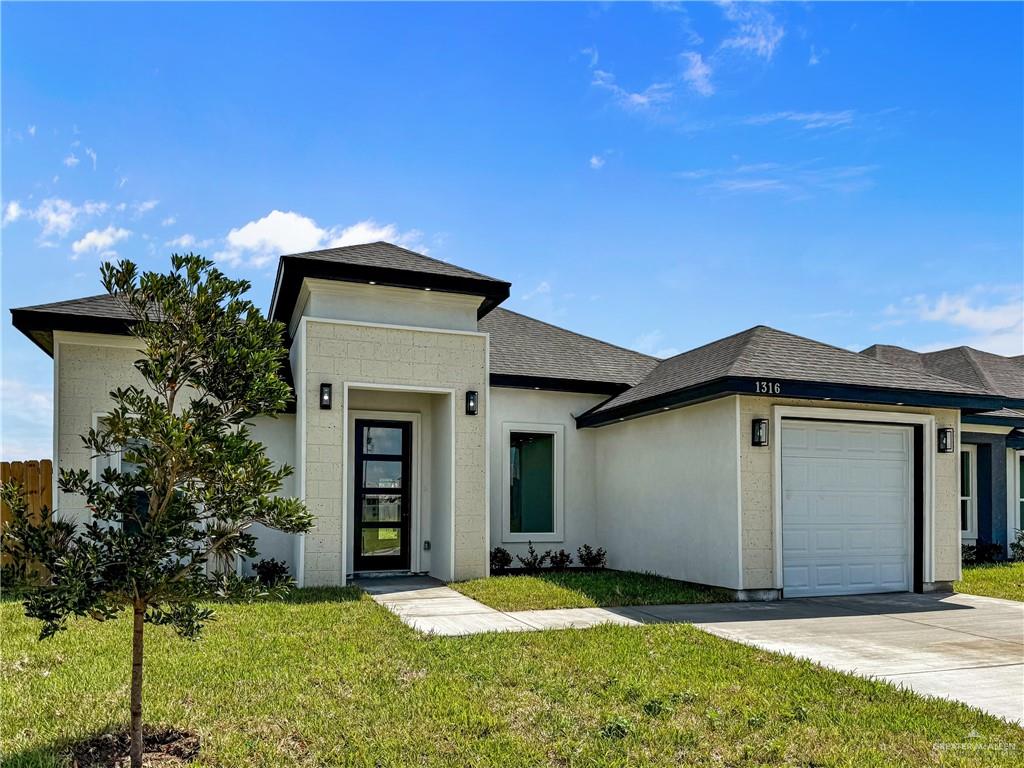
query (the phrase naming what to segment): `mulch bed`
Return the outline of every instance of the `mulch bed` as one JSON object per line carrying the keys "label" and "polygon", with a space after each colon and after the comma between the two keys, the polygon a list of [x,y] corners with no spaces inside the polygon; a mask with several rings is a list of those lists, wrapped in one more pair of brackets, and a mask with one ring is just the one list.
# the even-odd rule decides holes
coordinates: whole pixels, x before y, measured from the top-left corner
{"label": "mulch bed", "polygon": [[[190,763],[197,757],[200,749],[200,739],[196,734],[168,727],[145,727],[143,762],[145,766],[175,766]],[[126,768],[129,764],[130,733],[126,730],[117,732],[100,734],[72,745],[68,752],[73,768]]]}

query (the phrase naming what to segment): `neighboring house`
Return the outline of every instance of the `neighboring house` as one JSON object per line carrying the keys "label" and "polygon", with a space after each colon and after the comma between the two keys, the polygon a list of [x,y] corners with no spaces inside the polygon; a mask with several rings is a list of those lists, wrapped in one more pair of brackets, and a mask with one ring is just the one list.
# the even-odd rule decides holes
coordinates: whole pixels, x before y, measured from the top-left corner
{"label": "neighboring house", "polygon": [[[960,459],[961,534],[964,543],[974,544],[978,542],[998,544],[1008,556],[1008,544],[1014,540],[1017,531],[1024,528],[1024,411],[1004,408],[992,412],[964,413],[961,418]],[[1016,401],[1024,400],[1024,356],[1006,357],[964,346],[921,354],[898,346],[875,345],[864,350],[863,354],[908,368],[946,377],[999,394]]]}
{"label": "neighboring house", "polygon": [[[301,537],[258,530],[261,553],[289,561],[301,585],[342,584],[354,573],[424,572],[445,580],[485,576],[492,547],[574,550],[584,543],[607,548],[610,567],[637,570],[733,589],[741,599],[949,588],[960,573],[959,425],[968,415],[1024,406],[1024,399],[759,326],[662,361],[501,309],[510,284],[385,243],[376,243],[281,257],[269,315],[287,325],[295,413],[255,421],[253,429],[275,461],[293,463],[297,473],[283,492],[302,498],[315,517],[313,530]],[[79,437],[107,411],[109,389],[135,380],[136,345],[117,302],[102,296],[12,310],[14,324],[54,359],[54,456],[59,469],[91,466]],[[60,495],[59,512],[87,519],[81,499]]]}

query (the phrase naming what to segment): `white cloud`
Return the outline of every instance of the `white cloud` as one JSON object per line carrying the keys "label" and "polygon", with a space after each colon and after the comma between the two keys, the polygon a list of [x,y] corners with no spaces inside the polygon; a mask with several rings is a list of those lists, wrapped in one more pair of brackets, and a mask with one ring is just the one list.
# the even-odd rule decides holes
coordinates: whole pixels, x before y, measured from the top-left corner
{"label": "white cloud", "polygon": [[1024,353],[1024,287],[1019,286],[980,286],[962,293],[943,293],[936,298],[921,294],[905,298],[901,303],[887,307],[884,313],[890,320],[889,324],[900,324],[909,321],[941,325],[960,332],[958,336],[949,336],[947,341],[926,345],[929,350],[965,345],[1004,355],[1019,355]]}
{"label": "white cloud", "polygon": [[547,280],[540,282],[536,287],[522,296],[522,300],[527,301],[539,296],[551,293],[551,286]]}
{"label": "white cloud", "polygon": [[8,202],[3,212],[2,223],[4,225],[17,221],[25,214],[25,210],[16,199]]}
{"label": "white cloud", "polygon": [[594,69],[591,84],[596,87],[606,90],[612,94],[616,103],[623,108],[630,111],[641,111],[653,108],[670,100],[672,96],[672,88],[668,83],[654,82],[642,91],[630,91],[618,85],[615,76],[610,72],[599,69]]}
{"label": "white cloud", "polygon": [[605,160],[603,156],[597,155],[592,155],[589,160],[589,165],[591,169],[596,170],[600,170],[605,164]]}
{"label": "white cloud", "polygon": [[703,96],[710,96],[716,91],[711,81],[712,70],[709,64],[705,62],[700,53],[691,51],[682,53],[681,57],[686,63],[686,68],[683,73],[683,78],[694,91]]}
{"label": "white cloud", "polygon": [[46,198],[28,216],[42,225],[42,238],[54,235],[61,237],[66,236],[75,225],[80,218],[103,214],[110,206],[104,202],[87,201],[80,206],[76,206],[67,200],[59,198]]}
{"label": "white cloud", "polygon": [[28,126],[27,131],[30,137],[34,137],[36,134],[37,130],[37,126],[33,124]]}
{"label": "white cloud", "polygon": [[703,182],[703,189],[720,193],[782,193],[794,199],[803,199],[820,192],[843,193],[853,193],[870,188],[874,183],[872,176],[877,166],[869,165],[826,166],[813,161],[808,163],[786,164],[770,162],[747,164],[737,164],[733,167],[692,169],[676,173],[674,177],[687,181]]}
{"label": "white cloud", "polygon": [[321,228],[314,219],[296,213],[274,210],[262,218],[228,231],[225,249],[214,254],[214,258],[234,266],[242,265],[260,268],[281,255],[332,247],[340,247],[383,240],[425,253],[429,250],[421,242],[422,234],[417,230],[402,231],[394,224],[381,225],[370,218],[345,227]]}
{"label": "white cloud", "polygon": [[70,167],[74,167],[78,165],[80,160],[73,152],[64,158],[63,162],[65,166]]}
{"label": "white cloud", "polygon": [[771,60],[784,35],[784,29],[767,9],[758,4],[739,4],[725,1],[722,5],[724,16],[735,24],[731,36],[722,41],[721,48],[738,50],[750,53],[766,60]]}
{"label": "white cloud", "polygon": [[631,345],[633,349],[646,354],[661,358],[667,358],[679,354],[680,350],[673,346],[663,346],[664,335],[661,331],[656,329],[641,335],[635,339]]}
{"label": "white cloud", "polygon": [[116,254],[111,249],[117,243],[127,238],[132,234],[128,229],[110,226],[103,230],[92,230],[88,232],[80,239],[72,244],[73,255],[71,259],[76,259],[84,253],[91,251],[101,252],[104,256]]}
{"label": "white cloud", "polygon": [[7,461],[50,458],[52,453],[52,387],[36,387],[18,379],[0,379],[0,409],[4,420],[0,460]]}
{"label": "white cloud", "polygon": [[853,123],[856,115],[854,110],[849,109],[837,111],[826,112],[820,111],[809,112],[787,111],[756,115],[745,118],[741,122],[750,125],[765,125],[780,122],[786,122],[795,123],[807,130],[844,127]]}
{"label": "white cloud", "polygon": [[589,62],[588,66],[592,69],[596,68],[599,61],[599,56],[598,49],[594,46],[581,49],[580,53],[587,56],[589,58]]}
{"label": "white cloud", "polygon": [[[416,229],[401,233],[395,224],[378,225],[373,219],[367,219],[341,229],[335,228],[331,230],[327,247],[338,247],[380,241],[385,241],[406,247],[417,245],[422,237],[422,233]],[[429,252],[426,248],[418,245],[417,250],[424,253]]]}
{"label": "white cloud", "polygon": [[159,200],[148,200],[146,201],[139,202],[131,204],[136,216],[140,216],[154,209],[159,204]]}
{"label": "white cloud", "polygon": [[85,154],[92,160],[92,165],[94,172],[97,168],[97,153],[91,148],[85,148]]}
{"label": "white cloud", "polygon": [[175,216],[168,216],[161,221],[161,226],[167,227],[175,224],[177,220]]}
{"label": "white cloud", "polygon": [[821,55],[816,49],[813,45],[810,48],[810,52],[808,60],[808,66],[815,66],[819,64],[821,59]]}
{"label": "white cloud", "polygon": [[169,241],[166,244],[173,247],[178,247],[184,249],[193,247],[196,243],[196,238],[190,234],[184,234],[179,237]]}

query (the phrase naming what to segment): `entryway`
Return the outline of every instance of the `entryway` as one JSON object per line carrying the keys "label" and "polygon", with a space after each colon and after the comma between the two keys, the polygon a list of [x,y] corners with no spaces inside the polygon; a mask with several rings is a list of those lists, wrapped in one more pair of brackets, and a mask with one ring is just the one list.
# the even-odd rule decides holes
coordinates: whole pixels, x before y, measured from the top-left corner
{"label": "entryway", "polygon": [[412,422],[403,420],[367,419],[356,418],[354,425],[355,454],[354,469],[354,506],[355,516],[353,550],[353,563],[355,571],[407,571],[411,568],[412,466]]}

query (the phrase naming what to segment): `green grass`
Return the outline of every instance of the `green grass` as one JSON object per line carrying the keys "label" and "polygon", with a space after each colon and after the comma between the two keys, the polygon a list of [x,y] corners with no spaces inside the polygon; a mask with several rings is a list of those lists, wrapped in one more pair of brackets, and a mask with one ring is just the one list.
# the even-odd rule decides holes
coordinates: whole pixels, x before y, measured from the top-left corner
{"label": "green grass", "polygon": [[577,571],[559,571],[543,572],[533,575],[514,575],[493,577],[450,584],[452,588],[495,609],[504,611],[605,606],[605,607],[678,603],[703,603],[732,601],[732,595],[728,591],[674,580],[650,574],[622,571],[606,570],[589,572]]}
{"label": "green grass", "polygon": [[957,592],[1001,598],[1020,601],[1024,601],[1024,562],[1015,562],[969,566],[964,566],[961,580],[954,583]]}
{"label": "green grass", "polygon": [[[959,704],[926,699],[890,686],[824,670],[808,663],[735,644],[682,624],[435,638],[420,635],[353,590],[308,590],[283,603],[217,605],[219,617],[195,644],[180,640],[164,628],[147,628],[146,722],[189,728],[202,736],[201,766],[517,766],[826,766],[1019,765],[1024,746],[1023,730]],[[6,767],[61,765],[56,755],[71,741],[126,723],[129,625],[125,618],[103,624],[81,619],[52,640],[36,641],[37,623],[23,618],[18,603],[0,603],[2,660],[0,679],[0,746]]]}

